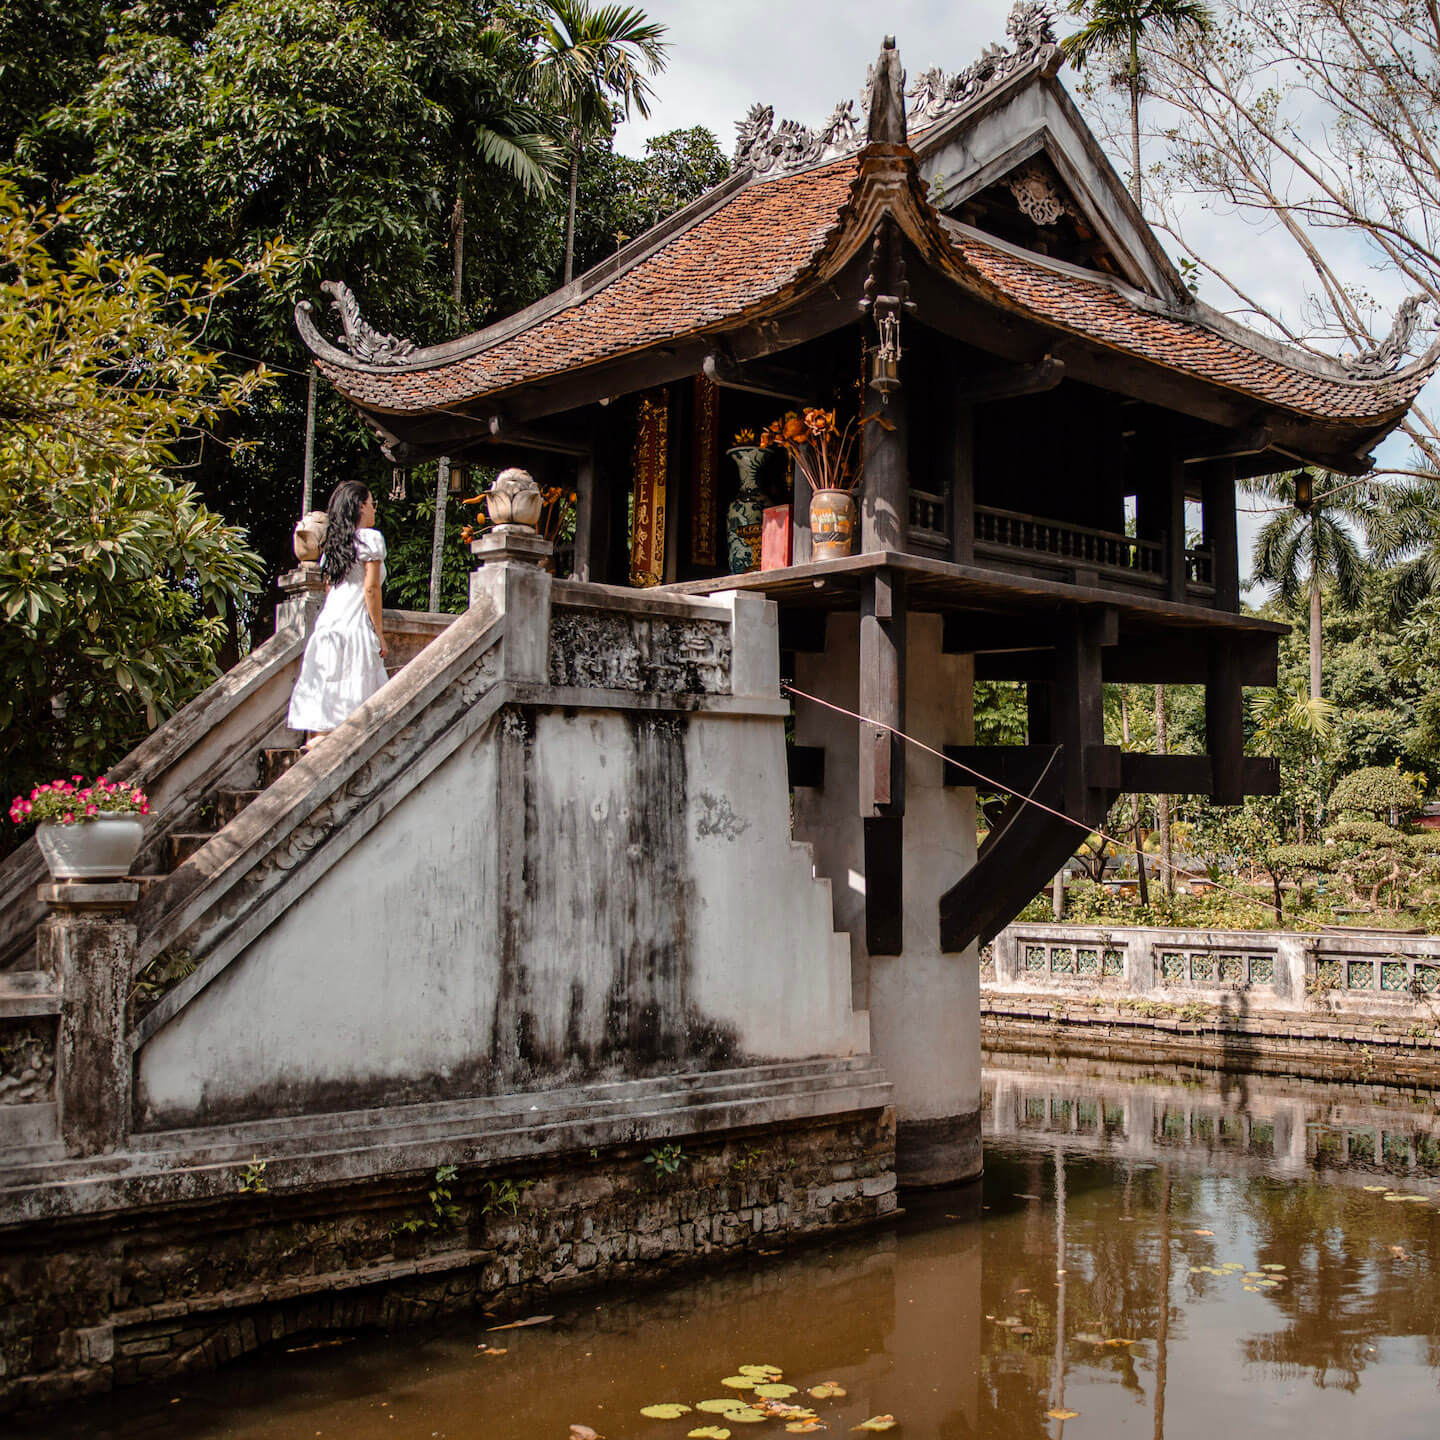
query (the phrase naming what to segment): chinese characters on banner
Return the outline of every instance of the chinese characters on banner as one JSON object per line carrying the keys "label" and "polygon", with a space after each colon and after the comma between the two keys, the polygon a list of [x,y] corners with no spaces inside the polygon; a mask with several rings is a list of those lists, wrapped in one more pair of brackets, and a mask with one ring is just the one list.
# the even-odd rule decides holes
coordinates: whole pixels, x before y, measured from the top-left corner
{"label": "chinese characters on banner", "polygon": [[694,377],[690,560],[695,564],[712,566],[716,564],[717,506],[718,471],[720,452],[719,409],[719,387],[704,374]]}
{"label": "chinese characters on banner", "polygon": [[630,579],[633,585],[647,587],[663,583],[664,574],[667,492],[669,391],[661,388],[642,397],[638,414],[634,452],[634,483],[631,537]]}

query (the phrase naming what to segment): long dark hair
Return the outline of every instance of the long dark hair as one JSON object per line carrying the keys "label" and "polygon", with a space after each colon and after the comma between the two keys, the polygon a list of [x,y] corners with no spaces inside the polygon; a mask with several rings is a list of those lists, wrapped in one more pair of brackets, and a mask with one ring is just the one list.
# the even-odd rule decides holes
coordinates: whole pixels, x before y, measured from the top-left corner
{"label": "long dark hair", "polygon": [[356,561],[356,534],[362,507],[370,494],[368,487],[359,481],[345,481],[337,485],[331,496],[327,510],[327,528],[321,548],[320,566],[323,577],[329,585],[339,584],[348,576]]}

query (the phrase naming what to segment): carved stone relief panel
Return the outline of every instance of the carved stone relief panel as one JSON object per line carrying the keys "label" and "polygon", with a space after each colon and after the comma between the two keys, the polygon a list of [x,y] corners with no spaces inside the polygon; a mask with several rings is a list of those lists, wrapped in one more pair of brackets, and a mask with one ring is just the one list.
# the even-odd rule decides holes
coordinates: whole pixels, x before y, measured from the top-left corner
{"label": "carved stone relief panel", "polygon": [[728,623],[703,620],[677,620],[556,607],[552,618],[549,675],[552,685],[655,693],[730,694],[732,639]]}

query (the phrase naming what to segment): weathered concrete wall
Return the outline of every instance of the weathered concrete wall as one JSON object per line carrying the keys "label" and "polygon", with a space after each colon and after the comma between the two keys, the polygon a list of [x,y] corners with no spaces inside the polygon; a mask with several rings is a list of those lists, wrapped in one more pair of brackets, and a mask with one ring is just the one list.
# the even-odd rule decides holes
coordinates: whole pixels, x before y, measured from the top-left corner
{"label": "weathered concrete wall", "polygon": [[607,1279],[647,1275],[884,1218],[896,1208],[892,1121],[887,1110],[768,1129],[674,1140],[676,1172],[662,1175],[640,1146],[591,1151],[498,1170],[463,1166],[450,1183],[452,1211],[439,1212],[426,1196],[434,1175],[407,1173],[339,1191],[282,1193],[256,1172],[249,1188],[202,1208],[135,1211],[100,1228],[84,1221],[0,1234],[0,1412],[105,1392],[114,1387],[206,1369],[298,1333],[388,1328],[452,1313],[524,1305],[551,1308],[563,1293]]}
{"label": "weathered concrete wall", "polygon": [[[976,1176],[980,1172],[978,960],[974,946],[959,955],[940,952],[938,906],[939,898],[975,861],[974,789],[944,785],[944,762],[911,746],[907,749],[904,839],[904,952],[896,956],[870,956],[865,945],[863,833],[852,779],[858,772],[858,726],[844,715],[796,701],[796,743],[825,747],[826,776],[844,777],[817,788],[796,789],[795,836],[813,846],[817,873],[830,879],[835,893],[835,922],[850,935],[856,1008],[868,1011],[874,1052],[895,1084],[901,1181],[920,1185]],[[940,616],[912,614],[907,620],[906,730],[933,749],[970,742],[973,668],[971,656],[943,654]],[[858,703],[858,619],[851,614],[829,616],[824,654],[797,655],[797,688],[855,711]]]}
{"label": "weathered concrete wall", "polygon": [[[770,1059],[855,1053],[867,1040],[851,1011],[844,941],[831,927],[828,887],[813,880],[809,853],[789,840],[781,715],[627,708],[607,694],[598,706],[508,705],[428,775],[223,970],[140,1047],[136,1059],[136,1115],[149,1128],[444,1098]],[[766,610],[743,603],[739,627],[769,624]]]}

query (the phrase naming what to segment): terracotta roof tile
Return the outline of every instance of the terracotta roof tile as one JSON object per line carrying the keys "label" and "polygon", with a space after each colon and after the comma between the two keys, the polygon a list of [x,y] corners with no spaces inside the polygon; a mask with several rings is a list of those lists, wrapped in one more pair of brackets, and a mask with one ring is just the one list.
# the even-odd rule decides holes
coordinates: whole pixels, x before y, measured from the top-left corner
{"label": "terracotta roof tile", "polygon": [[[477,352],[414,369],[367,370],[320,361],[321,372],[356,402],[382,411],[414,413],[443,408],[727,324],[793,285],[836,234],[859,167],[854,156],[812,170],[753,184],[588,295]],[[1355,425],[1391,419],[1408,407],[1424,378],[1413,373],[1377,382],[1346,381],[1302,369],[1192,320],[1151,311],[1099,278],[1093,281],[948,227],[945,235],[961,282],[1040,322],[1302,416]]]}
{"label": "terracotta roof tile", "polygon": [[834,230],[856,174],[855,161],[849,158],[778,181],[753,185],[603,287],[492,347],[433,368],[376,373],[321,363],[321,372],[354,400],[389,410],[418,411],[462,402],[564,370],[573,369],[705,329],[732,318],[787,286],[818,253]]}

